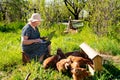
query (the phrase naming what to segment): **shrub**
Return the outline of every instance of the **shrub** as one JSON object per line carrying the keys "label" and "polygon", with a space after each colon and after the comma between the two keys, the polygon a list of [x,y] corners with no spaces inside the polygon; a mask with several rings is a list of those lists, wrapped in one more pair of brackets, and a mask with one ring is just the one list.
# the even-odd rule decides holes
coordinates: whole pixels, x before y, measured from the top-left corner
{"label": "shrub", "polygon": [[1,22],[0,25],[0,31],[3,32],[18,31],[17,30],[22,28],[24,25],[24,23],[22,22],[17,22],[5,23]]}

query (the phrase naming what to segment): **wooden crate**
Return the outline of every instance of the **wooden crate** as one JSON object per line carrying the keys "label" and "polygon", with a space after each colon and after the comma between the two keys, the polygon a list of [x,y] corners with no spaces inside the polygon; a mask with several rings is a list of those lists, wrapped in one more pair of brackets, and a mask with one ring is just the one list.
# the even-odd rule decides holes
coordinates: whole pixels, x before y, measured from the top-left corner
{"label": "wooden crate", "polygon": [[88,45],[86,43],[82,43],[80,46],[81,50],[85,52],[89,57],[91,59],[92,59],[94,67],[94,69],[92,69],[88,64],[89,70],[93,76],[94,74],[94,72],[99,71],[103,70],[102,69],[102,58],[98,52],[93,49]]}

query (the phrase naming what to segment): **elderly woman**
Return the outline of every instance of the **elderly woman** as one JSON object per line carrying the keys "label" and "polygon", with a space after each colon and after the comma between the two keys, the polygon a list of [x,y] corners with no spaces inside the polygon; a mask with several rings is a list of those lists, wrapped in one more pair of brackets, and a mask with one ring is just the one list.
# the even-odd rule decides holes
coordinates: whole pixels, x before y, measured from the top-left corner
{"label": "elderly woman", "polygon": [[22,49],[24,53],[28,56],[30,60],[34,59],[35,60],[39,60],[41,56],[50,55],[50,46],[51,42],[50,41],[45,43],[43,43],[43,39],[41,39],[40,33],[37,27],[39,24],[40,26],[40,24],[42,20],[39,13],[33,13],[30,19],[28,20],[29,22],[23,27],[22,32],[21,38],[22,42]]}

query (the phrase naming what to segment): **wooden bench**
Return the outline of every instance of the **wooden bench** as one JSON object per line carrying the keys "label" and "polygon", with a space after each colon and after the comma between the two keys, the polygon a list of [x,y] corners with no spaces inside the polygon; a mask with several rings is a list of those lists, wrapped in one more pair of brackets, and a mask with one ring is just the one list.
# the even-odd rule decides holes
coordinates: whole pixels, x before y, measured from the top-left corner
{"label": "wooden bench", "polygon": [[68,26],[67,27],[65,31],[63,32],[66,33],[78,33],[78,27],[84,26],[83,25],[83,21],[81,20],[72,20],[71,16],[70,15],[68,23],[64,24]]}
{"label": "wooden bench", "polygon": [[91,59],[92,59],[94,67],[94,69],[92,68],[88,65],[89,70],[93,76],[94,74],[94,72],[99,71],[103,70],[102,69],[102,58],[98,52],[93,49],[88,45],[86,43],[82,43],[80,46],[81,50],[86,53],[89,57]]}
{"label": "wooden bench", "polygon": [[[28,55],[24,52],[22,52],[22,60],[23,64],[29,63],[31,61]],[[42,63],[44,59],[52,55],[44,55],[44,54],[40,56],[38,60],[38,61]]]}
{"label": "wooden bench", "polygon": [[30,60],[30,59],[28,55],[24,52],[22,52],[22,60],[23,64],[25,64],[31,61]]}

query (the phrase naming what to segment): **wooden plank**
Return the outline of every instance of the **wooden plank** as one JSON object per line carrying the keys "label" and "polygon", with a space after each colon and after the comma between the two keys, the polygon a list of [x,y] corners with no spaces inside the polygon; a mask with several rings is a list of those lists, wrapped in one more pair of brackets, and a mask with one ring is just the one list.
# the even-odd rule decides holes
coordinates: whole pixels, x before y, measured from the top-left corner
{"label": "wooden plank", "polygon": [[97,71],[101,71],[102,69],[102,58],[99,56],[98,56],[94,59],[93,64],[94,62],[94,70]]}
{"label": "wooden plank", "polygon": [[83,22],[83,20],[70,20],[73,22]]}
{"label": "wooden plank", "polygon": [[61,24],[66,25],[68,26],[70,24],[67,22],[65,22]]}

